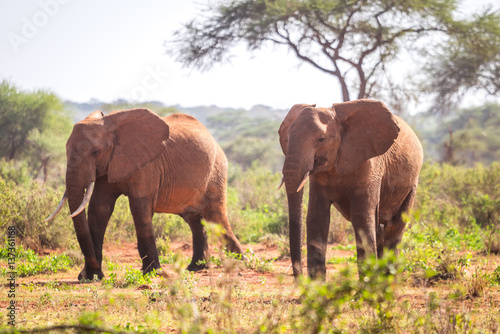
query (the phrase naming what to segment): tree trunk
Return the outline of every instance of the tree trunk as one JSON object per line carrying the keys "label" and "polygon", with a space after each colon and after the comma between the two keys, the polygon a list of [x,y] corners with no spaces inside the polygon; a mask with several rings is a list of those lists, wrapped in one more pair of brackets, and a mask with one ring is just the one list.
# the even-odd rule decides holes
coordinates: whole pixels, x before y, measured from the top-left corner
{"label": "tree trunk", "polygon": [[48,176],[48,166],[50,158],[51,157],[47,157],[43,159],[42,160],[43,178],[43,184],[46,184]]}

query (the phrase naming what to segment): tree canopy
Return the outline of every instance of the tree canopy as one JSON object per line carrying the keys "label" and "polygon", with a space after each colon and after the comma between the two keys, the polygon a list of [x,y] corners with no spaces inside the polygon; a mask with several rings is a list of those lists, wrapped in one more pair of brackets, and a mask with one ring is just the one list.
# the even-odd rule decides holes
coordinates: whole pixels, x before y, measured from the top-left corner
{"label": "tree canopy", "polygon": [[37,90],[32,92],[22,91],[12,84],[5,80],[0,83],[0,157],[7,160],[24,159],[29,161],[31,169],[37,176],[42,169],[46,178],[47,168],[50,160],[62,160],[65,156],[65,142],[71,131],[71,121],[61,102],[57,96],[52,93],[42,90]]}
{"label": "tree canopy", "polygon": [[424,55],[433,60],[426,64],[427,79],[424,86],[424,90],[434,95],[434,104],[431,109],[437,110],[441,109],[447,111],[456,106],[467,92],[473,90],[482,90],[491,95],[498,95],[500,91],[500,14],[486,11],[481,15],[475,15],[473,20],[455,22],[450,27],[450,33],[447,43],[441,43],[436,50],[431,49],[426,51]]}
{"label": "tree canopy", "polygon": [[[445,98],[452,102],[463,91],[474,87],[486,89],[490,92],[497,92],[499,87],[498,76],[499,60],[500,14],[487,10],[468,19],[456,19],[457,0],[225,0],[207,8],[202,19],[194,19],[175,32],[173,40],[167,43],[167,50],[186,66],[207,70],[215,63],[229,61],[231,49],[239,43],[245,43],[249,50],[257,50],[267,43],[287,47],[299,60],[335,77],[340,85],[342,99],[396,97],[400,100],[407,82],[398,82],[390,69],[395,62],[411,55],[432,54],[424,64],[425,75],[419,85],[421,89],[431,91],[437,101]],[[406,67],[417,71],[412,60],[406,60]],[[463,63],[473,58],[473,65],[464,68]],[[414,78],[423,78],[420,74]],[[444,86],[440,81],[447,81]]]}

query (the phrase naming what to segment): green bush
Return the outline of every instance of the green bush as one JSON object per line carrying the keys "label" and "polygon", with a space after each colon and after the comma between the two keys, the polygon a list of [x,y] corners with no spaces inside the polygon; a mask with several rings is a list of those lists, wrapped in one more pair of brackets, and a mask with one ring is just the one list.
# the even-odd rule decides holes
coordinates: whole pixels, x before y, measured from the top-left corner
{"label": "green bush", "polygon": [[490,278],[493,284],[498,285],[500,285],[500,265],[499,267],[498,265],[492,273]]}
{"label": "green bush", "polygon": [[3,159],[0,162],[0,175],[6,182],[10,181],[17,185],[29,186],[32,180],[32,176],[30,175],[28,163],[25,161],[16,162],[18,161],[7,161]]}
{"label": "green bush", "polygon": [[[59,271],[65,271],[77,264],[75,260],[66,254],[53,254],[46,256],[39,256],[31,249],[26,249],[21,245],[16,245],[15,249],[16,269],[17,276],[24,277],[41,274],[56,273]],[[2,249],[0,249],[0,258],[5,259],[9,257],[7,239]],[[10,270],[7,268],[3,268],[1,272],[5,275]]]}
{"label": "green bush", "polygon": [[156,238],[168,238],[171,240],[179,240],[177,239],[186,240],[191,240],[191,231],[189,226],[180,216],[172,214],[163,214],[155,213],[153,217],[153,225]]}
{"label": "green bush", "polygon": [[[289,319],[291,331],[286,332],[303,333],[315,333],[344,332],[345,328],[332,327],[332,324],[339,324],[338,319],[342,317],[347,309],[356,310],[368,308],[373,316],[363,316],[355,319],[356,323],[366,332],[395,332],[397,324],[393,315],[397,306],[395,288],[396,277],[401,273],[401,260],[389,252],[383,259],[377,260],[373,257],[366,260],[361,266],[362,276],[358,279],[355,266],[349,265],[343,268],[326,282],[304,278],[299,283],[300,294],[298,307],[292,309]],[[273,332],[273,325],[267,323],[261,326],[262,332]],[[350,332],[354,331],[350,328]]]}
{"label": "green bush", "polygon": [[284,190],[276,191],[277,187],[280,183],[281,177],[281,173],[272,173],[266,169],[254,165],[253,168],[243,171],[238,169],[234,171],[230,178],[232,180],[229,184],[228,195],[228,209],[230,222],[237,237],[244,243],[252,243],[259,242],[263,236],[269,234],[288,235],[288,227],[286,194]]}
{"label": "green bush", "polygon": [[464,228],[476,224],[483,228],[490,226],[495,226],[500,223],[500,163],[494,163],[488,167],[478,164],[474,168],[454,167],[450,165],[424,164],[421,172],[416,205],[420,212],[422,220],[435,221],[443,224],[458,223]]}
{"label": "green bush", "polygon": [[111,262],[107,262],[107,268],[108,272],[107,276],[102,281],[104,285],[117,288],[135,287],[141,285],[152,284],[152,279],[157,275],[155,270],[144,275],[141,270],[132,268],[131,266],[124,267],[118,264]]}
{"label": "green bush", "polygon": [[420,253],[420,262],[425,261],[425,257],[421,256],[425,249],[433,247],[428,253],[430,258],[439,256],[437,252],[465,250],[474,251],[486,251],[495,250],[495,242],[489,231],[497,229],[500,224],[500,163],[494,163],[488,167],[477,165],[473,168],[455,167],[450,165],[424,164],[421,172],[414,213],[410,220],[410,224],[404,236],[402,250],[408,250],[413,249]]}
{"label": "green bush", "polygon": [[57,206],[64,192],[64,188],[56,188],[42,185],[37,181],[32,181],[26,182],[23,176],[17,176],[16,179],[0,174],[0,229],[5,230],[10,226],[16,226],[17,242],[37,251],[41,251],[45,247],[51,248],[66,247],[70,247],[75,244],[77,238],[70,238],[67,236],[75,236],[74,232],[73,225],[69,216],[69,209],[63,208],[59,215],[49,222],[44,221],[52,212]]}

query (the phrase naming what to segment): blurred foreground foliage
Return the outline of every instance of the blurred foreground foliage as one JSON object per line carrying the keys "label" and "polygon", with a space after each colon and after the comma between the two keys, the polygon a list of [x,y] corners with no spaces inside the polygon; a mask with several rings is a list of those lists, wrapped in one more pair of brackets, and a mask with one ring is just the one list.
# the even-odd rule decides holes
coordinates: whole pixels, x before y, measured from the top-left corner
{"label": "blurred foreground foliage", "polygon": [[[328,281],[313,280],[303,277],[296,283],[266,285],[266,277],[260,276],[262,287],[236,278],[234,258],[225,258],[218,280],[209,284],[200,281],[199,275],[181,269],[185,264],[179,259],[174,259],[175,277],[168,279],[142,274],[139,270],[110,261],[105,263],[108,276],[100,283],[71,285],[53,278],[42,284],[25,283],[20,285],[24,298],[33,305],[22,312],[23,319],[13,331],[0,322],[0,329],[3,333],[26,332],[66,332],[151,333],[175,332],[184,333],[498,333],[499,319],[493,291],[498,285],[498,268],[490,275],[477,270],[472,276],[453,281],[453,293],[445,293],[443,287],[431,289],[413,284],[411,277],[405,273],[405,260],[387,251],[382,259],[369,258],[362,265],[364,276],[358,279],[355,264],[342,266],[328,277]],[[57,273],[61,264],[70,266],[75,264],[71,258],[50,256],[40,264],[26,269],[46,274]],[[29,262],[38,256],[21,248],[18,256]],[[51,310],[42,321],[38,316],[47,310]],[[6,256],[0,251],[0,262]],[[489,292],[492,298],[481,298]]]}

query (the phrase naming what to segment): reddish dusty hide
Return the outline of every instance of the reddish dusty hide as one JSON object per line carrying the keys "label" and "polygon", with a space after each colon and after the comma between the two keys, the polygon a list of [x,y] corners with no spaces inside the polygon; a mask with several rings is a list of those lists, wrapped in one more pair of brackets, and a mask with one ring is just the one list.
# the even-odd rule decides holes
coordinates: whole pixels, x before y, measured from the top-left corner
{"label": "reddish dusty hide", "polygon": [[[201,219],[221,224],[224,228],[229,251],[242,253],[241,247],[228,222],[226,204],[227,172],[227,160],[224,153],[205,127],[193,117],[182,114],[175,114],[162,118],[147,109],[133,109],[113,112],[105,116],[99,110],[75,125],[67,144],[66,192],[58,208],[51,218],[58,212],[67,198],[72,215],[75,229],[80,246],[85,258],[85,265],[78,279],[92,279],[96,274],[99,279],[104,276],[101,267],[104,234],[118,196],[127,195],[136,230],[139,254],[143,262],[142,269],[144,273],[160,269],[151,216],[156,212],[179,214],[189,225],[193,238],[193,255],[189,270],[198,270],[205,267],[208,259],[207,237]],[[84,210],[88,204],[88,217]]]}
{"label": "reddish dusty hide", "polygon": [[325,259],[330,218],[330,209],[332,205],[352,224],[355,231],[358,261],[362,261],[368,255],[382,256],[385,249],[397,250],[406,226],[401,216],[411,208],[414,200],[423,156],[422,146],[414,132],[401,118],[392,114],[382,102],[371,100],[359,100],[350,102],[334,104],[331,108],[317,108],[313,105],[299,104],[293,106],[284,120],[279,130],[280,142],[285,158],[283,169],[283,179],[288,197],[289,215],[290,246],[293,270],[296,277],[302,274],[301,255],[303,186],[309,179],[309,192],[308,215],[306,220],[307,234],[307,258],[308,270],[311,277],[324,276],[326,272]]}

